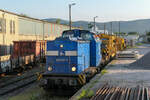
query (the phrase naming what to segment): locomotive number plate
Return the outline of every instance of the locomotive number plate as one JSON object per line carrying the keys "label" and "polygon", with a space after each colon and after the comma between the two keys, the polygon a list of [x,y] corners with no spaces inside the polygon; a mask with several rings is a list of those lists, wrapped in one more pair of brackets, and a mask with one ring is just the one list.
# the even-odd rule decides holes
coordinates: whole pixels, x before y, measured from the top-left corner
{"label": "locomotive number plate", "polygon": [[69,60],[67,59],[56,59],[57,62],[67,62]]}

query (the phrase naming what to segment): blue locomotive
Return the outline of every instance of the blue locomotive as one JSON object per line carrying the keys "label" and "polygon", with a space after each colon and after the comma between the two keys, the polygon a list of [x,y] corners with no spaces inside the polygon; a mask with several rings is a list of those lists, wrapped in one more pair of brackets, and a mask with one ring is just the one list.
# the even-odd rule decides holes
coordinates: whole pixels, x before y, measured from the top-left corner
{"label": "blue locomotive", "polygon": [[100,64],[102,56],[101,55],[101,40],[98,39],[100,38],[95,37],[95,34],[90,32],[91,31],[75,29],[73,30],[68,30],[63,32],[61,37],[54,39],[56,40],[51,41],[47,41],[47,45],[46,62],[46,71],[43,75],[44,82],[44,86],[46,86],[46,88],[53,88],[59,86],[72,86],[70,87],[77,86],[81,86],[86,83],[87,79],[96,72],[99,67],[98,67]]}

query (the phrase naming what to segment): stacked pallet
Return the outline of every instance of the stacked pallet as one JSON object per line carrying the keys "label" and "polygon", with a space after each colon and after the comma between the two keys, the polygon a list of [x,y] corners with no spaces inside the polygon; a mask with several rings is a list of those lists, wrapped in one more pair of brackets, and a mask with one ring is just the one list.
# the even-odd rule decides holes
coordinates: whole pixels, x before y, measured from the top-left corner
{"label": "stacked pallet", "polygon": [[129,51],[121,51],[117,52],[116,59],[121,59],[128,58],[137,59],[138,57],[139,52],[137,51],[131,51],[127,50]]}
{"label": "stacked pallet", "polygon": [[125,88],[122,87],[104,86],[99,89],[98,90],[95,96],[92,97],[91,100],[149,100],[150,98],[149,92],[150,93],[148,88],[146,87],[141,87],[139,86],[132,88],[123,87]]}

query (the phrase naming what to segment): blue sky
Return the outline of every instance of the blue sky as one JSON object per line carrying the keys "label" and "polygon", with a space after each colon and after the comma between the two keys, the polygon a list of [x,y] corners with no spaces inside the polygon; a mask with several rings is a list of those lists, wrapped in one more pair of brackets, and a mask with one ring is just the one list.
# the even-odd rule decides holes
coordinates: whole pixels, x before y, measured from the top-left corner
{"label": "blue sky", "polygon": [[1,0],[0,6],[0,10],[1,9],[13,12],[20,14],[21,13],[26,14],[29,16],[41,19],[44,18],[57,18],[68,19],[68,4],[74,2],[76,3],[76,5],[72,7],[72,20],[75,21],[81,20],[92,21],[94,16],[99,16],[97,19],[98,22],[111,21],[128,20],[141,19],[145,19],[150,18],[150,0]]}

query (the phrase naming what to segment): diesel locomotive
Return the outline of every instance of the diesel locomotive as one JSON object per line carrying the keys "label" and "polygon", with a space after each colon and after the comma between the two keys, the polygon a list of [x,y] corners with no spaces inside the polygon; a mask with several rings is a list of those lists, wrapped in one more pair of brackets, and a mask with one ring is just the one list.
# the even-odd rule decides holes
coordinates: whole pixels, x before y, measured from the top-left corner
{"label": "diesel locomotive", "polygon": [[46,63],[46,72],[42,75],[43,77],[44,82],[43,84],[44,88],[54,88],[62,86],[63,87],[67,86],[72,87],[81,86],[84,84],[85,84],[89,77],[90,77],[95,73],[96,73],[99,68],[98,66],[100,65],[102,56],[101,53],[101,41],[97,36],[96,38],[95,34],[90,32],[91,31],[75,29],[73,30],[68,30],[63,32],[61,37],[57,38],[53,41],[47,41]]}

